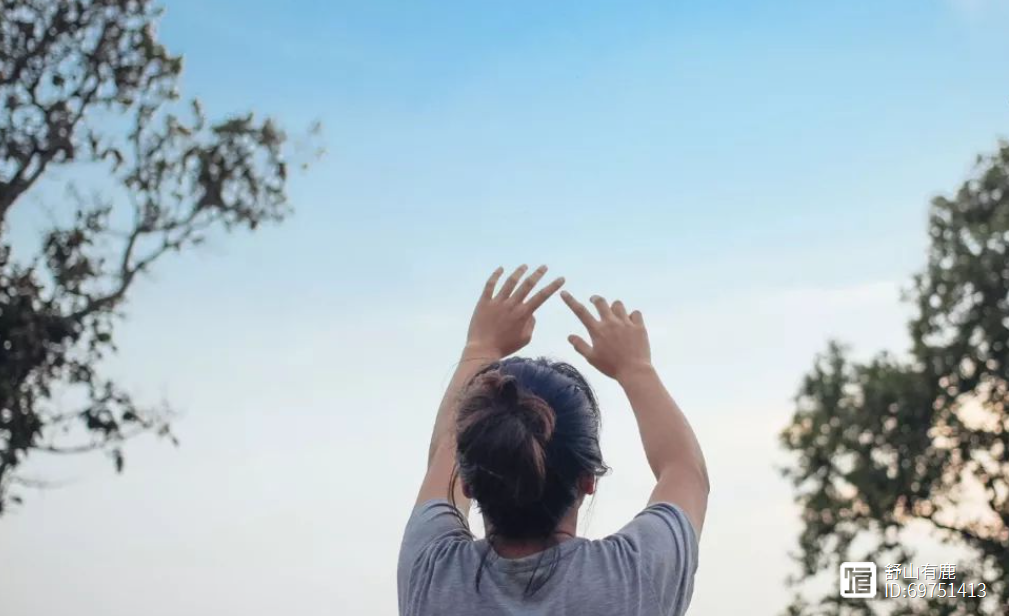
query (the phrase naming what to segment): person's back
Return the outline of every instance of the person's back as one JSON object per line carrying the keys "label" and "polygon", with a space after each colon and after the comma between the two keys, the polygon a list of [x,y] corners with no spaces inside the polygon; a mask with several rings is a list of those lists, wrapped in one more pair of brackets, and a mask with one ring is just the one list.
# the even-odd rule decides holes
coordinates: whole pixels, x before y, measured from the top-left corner
{"label": "person's back", "polygon": [[[498,275],[492,276],[473,316],[464,356],[441,405],[431,444],[428,472],[403,536],[398,568],[399,609],[402,616],[528,614],[663,616],[684,614],[689,603],[698,562],[698,537],[705,512],[708,487],[703,458],[689,426],[651,367],[646,332],[639,312],[628,315],[621,303],[592,298],[601,315],[598,320],[566,293],[564,299],[589,330],[593,346],[572,335],[571,342],[590,363],[622,384],[633,407],[657,484],[647,507],[616,533],[596,541],[575,536],[578,512],[585,495],[595,493],[596,479],[606,471],[599,448],[599,409],[589,386],[573,366],[543,359],[501,358],[520,349],[532,337],[532,312],[562,285],[560,279],[525,301],[546,268],[539,269],[520,286],[521,268],[493,295]],[[474,539],[465,520],[471,498],[478,503],[488,531],[486,539]]]}
{"label": "person's back", "polygon": [[[405,616],[463,613],[478,616],[502,614],[605,616],[651,616],[683,614],[689,601],[697,562],[697,538],[682,511],[666,503],[650,506],[618,533],[597,541],[574,537],[541,553],[515,558],[503,558],[495,555],[485,540],[474,541],[449,502],[435,499],[417,508],[408,524],[399,569],[400,613]],[[537,575],[544,578],[534,594],[529,592],[531,584],[538,584]],[[474,572],[482,567],[480,586],[477,590]]]}

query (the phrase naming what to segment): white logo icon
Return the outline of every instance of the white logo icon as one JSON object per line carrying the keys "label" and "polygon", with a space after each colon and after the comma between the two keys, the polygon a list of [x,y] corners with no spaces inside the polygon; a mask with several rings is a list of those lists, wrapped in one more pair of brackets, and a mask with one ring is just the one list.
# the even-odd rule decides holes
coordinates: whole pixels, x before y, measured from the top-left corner
{"label": "white logo icon", "polygon": [[875,562],[845,562],[840,565],[839,574],[840,597],[845,598],[875,598],[876,592],[877,568]]}

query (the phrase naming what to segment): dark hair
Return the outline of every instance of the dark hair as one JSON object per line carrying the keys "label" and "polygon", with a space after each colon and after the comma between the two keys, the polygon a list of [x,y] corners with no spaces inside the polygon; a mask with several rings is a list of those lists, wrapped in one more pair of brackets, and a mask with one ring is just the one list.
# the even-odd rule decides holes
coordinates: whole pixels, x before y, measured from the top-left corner
{"label": "dark hair", "polygon": [[551,541],[559,524],[579,498],[579,479],[587,475],[598,477],[608,470],[603,461],[599,445],[600,413],[594,394],[583,376],[572,365],[543,358],[534,359],[514,357],[490,365],[474,376],[464,393],[456,419],[457,472],[488,522],[488,540],[503,539],[543,540],[545,548]]}

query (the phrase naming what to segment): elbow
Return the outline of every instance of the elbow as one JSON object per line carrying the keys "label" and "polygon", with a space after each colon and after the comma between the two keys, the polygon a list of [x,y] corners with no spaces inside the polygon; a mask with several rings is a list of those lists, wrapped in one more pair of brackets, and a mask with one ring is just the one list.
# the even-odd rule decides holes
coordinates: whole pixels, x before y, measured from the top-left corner
{"label": "elbow", "polygon": [[710,478],[706,464],[702,458],[681,460],[669,465],[656,474],[657,481],[661,482],[665,479],[681,484],[686,483],[695,486],[697,491],[701,491],[706,497],[710,492]]}
{"label": "elbow", "polygon": [[700,470],[702,485],[705,495],[710,494],[710,478],[707,467],[702,459],[700,466]]}
{"label": "elbow", "polygon": [[710,493],[710,478],[705,458],[699,447],[696,449],[696,455],[692,456],[692,466],[700,484],[703,488],[706,495]]}
{"label": "elbow", "polygon": [[706,496],[710,493],[710,478],[706,464],[703,458],[699,458],[686,465],[682,473],[691,478],[703,491]]}

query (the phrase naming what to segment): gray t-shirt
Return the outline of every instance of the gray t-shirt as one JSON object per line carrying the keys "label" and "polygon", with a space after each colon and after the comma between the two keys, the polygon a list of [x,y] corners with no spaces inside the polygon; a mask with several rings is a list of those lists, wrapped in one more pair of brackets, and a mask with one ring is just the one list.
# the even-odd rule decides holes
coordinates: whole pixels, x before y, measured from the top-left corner
{"label": "gray t-shirt", "polygon": [[[485,540],[474,540],[455,508],[443,498],[417,505],[406,527],[399,556],[398,575],[399,609],[401,616],[575,615],[580,616],[680,616],[686,612],[693,590],[693,581],[698,561],[698,538],[683,510],[676,506],[660,502],[647,507],[618,532],[600,540],[572,538],[544,552],[514,559],[503,558],[490,551]],[[532,571],[539,565],[535,585],[553,561],[553,575],[530,596],[525,596]],[[478,592],[475,576],[486,554]]]}

